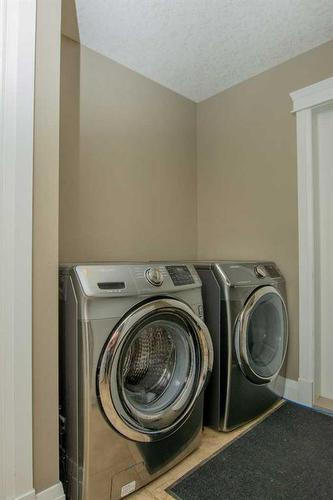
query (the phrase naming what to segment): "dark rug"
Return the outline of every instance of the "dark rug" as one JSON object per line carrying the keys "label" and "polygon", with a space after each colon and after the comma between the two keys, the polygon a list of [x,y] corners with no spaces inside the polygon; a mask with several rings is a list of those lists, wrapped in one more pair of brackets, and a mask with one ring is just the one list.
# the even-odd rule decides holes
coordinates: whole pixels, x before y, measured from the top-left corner
{"label": "dark rug", "polygon": [[310,499],[333,499],[333,417],[288,402],[262,422],[220,451],[206,462],[171,486],[167,492],[174,497],[182,500],[223,499],[227,500]]}

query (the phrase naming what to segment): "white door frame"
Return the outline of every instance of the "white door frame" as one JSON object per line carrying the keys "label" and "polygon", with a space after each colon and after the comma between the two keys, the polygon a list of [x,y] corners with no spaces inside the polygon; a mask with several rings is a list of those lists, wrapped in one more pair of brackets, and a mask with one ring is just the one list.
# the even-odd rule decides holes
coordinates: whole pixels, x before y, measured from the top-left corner
{"label": "white door frame", "polygon": [[299,366],[298,401],[313,407],[314,399],[315,367],[315,330],[316,326],[315,319],[315,244],[314,221],[314,158],[313,123],[314,111],[317,107],[333,100],[333,78],[330,78],[291,93],[290,96],[293,102],[293,111],[296,115],[297,125],[298,188],[299,264]]}
{"label": "white door frame", "polygon": [[2,499],[35,499],[33,483],[32,438],[32,194],[33,160],[34,97],[36,0],[0,0],[0,74],[0,210],[0,336],[1,340],[0,359],[0,495]]}

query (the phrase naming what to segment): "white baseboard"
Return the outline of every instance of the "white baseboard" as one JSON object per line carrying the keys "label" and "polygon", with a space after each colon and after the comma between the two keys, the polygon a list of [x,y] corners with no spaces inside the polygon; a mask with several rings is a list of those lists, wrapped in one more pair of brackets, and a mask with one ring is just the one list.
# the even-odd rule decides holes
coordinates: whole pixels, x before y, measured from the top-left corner
{"label": "white baseboard", "polygon": [[298,382],[299,390],[298,388],[299,402],[301,403],[308,406],[313,406],[313,381],[311,381],[299,378]]}
{"label": "white baseboard", "polygon": [[35,492],[36,491],[32,490],[24,494],[14,498],[16,499],[14,500],[34,500],[36,499]]}
{"label": "white baseboard", "polygon": [[313,382],[302,379],[298,379],[298,381],[286,378],[285,381],[285,385],[284,398],[288,400],[292,401],[308,406],[313,407]]}
{"label": "white baseboard", "polygon": [[59,481],[58,483],[43,491],[39,493],[35,493],[35,490],[32,490],[17,497],[15,497],[15,500],[65,500],[65,496],[62,483]]}
{"label": "white baseboard", "polygon": [[298,402],[298,389],[299,391],[298,385],[298,381],[297,381],[290,379],[285,379],[285,383],[284,398],[291,401]]}
{"label": "white baseboard", "polygon": [[35,499],[38,500],[65,500],[65,497],[62,484],[60,481],[58,483],[47,489],[41,492],[36,494]]}

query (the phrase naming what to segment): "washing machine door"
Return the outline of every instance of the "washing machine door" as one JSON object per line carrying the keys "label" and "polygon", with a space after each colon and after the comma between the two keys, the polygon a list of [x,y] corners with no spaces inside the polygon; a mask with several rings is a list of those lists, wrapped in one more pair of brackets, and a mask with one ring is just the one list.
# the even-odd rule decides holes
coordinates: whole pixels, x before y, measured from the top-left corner
{"label": "washing machine door", "polygon": [[252,382],[260,384],[269,383],[279,372],[282,367],[287,350],[288,338],[288,321],[286,304],[278,291],[273,286],[265,286],[254,291],[247,301],[236,323],[235,346],[236,352],[240,366],[243,372]]}
{"label": "washing machine door", "polygon": [[101,354],[97,374],[97,394],[101,408],[108,422],[120,433],[133,440],[144,442],[160,439],[177,428],[190,412],[203,389],[212,368],[213,356],[213,348],[207,327],[194,313],[190,307],[181,301],[172,298],[162,297],[143,303],[129,312],[110,334]]}

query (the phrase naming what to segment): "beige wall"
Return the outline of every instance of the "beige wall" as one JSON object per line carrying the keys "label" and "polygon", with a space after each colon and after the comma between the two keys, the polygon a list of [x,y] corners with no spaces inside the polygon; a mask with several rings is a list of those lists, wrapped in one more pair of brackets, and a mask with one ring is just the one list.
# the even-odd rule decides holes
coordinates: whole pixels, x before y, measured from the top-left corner
{"label": "beige wall", "polygon": [[196,108],[194,103],[86,48],[63,36],[62,43],[61,99],[60,198],[60,261],[93,260],[182,259],[195,258],[196,250]]}
{"label": "beige wall", "polygon": [[55,484],[59,480],[58,467],[58,278],[58,205],[59,141],[60,16],[61,0],[38,0],[37,5],[36,73],[35,84],[35,130],[34,153],[33,202],[33,460],[34,488],[39,492]]}
{"label": "beige wall", "polygon": [[298,378],[298,237],[297,214],[297,170],[295,117],[290,114],[291,107],[290,92],[329,77],[333,75],[333,42],[324,45],[244,82],[199,104],[197,108],[198,213],[198,258],[243,259],[271,259],[277,262],[287,281],[287,285],[290,319],[290,344],[288,360],[288,376],[294,379]]}

